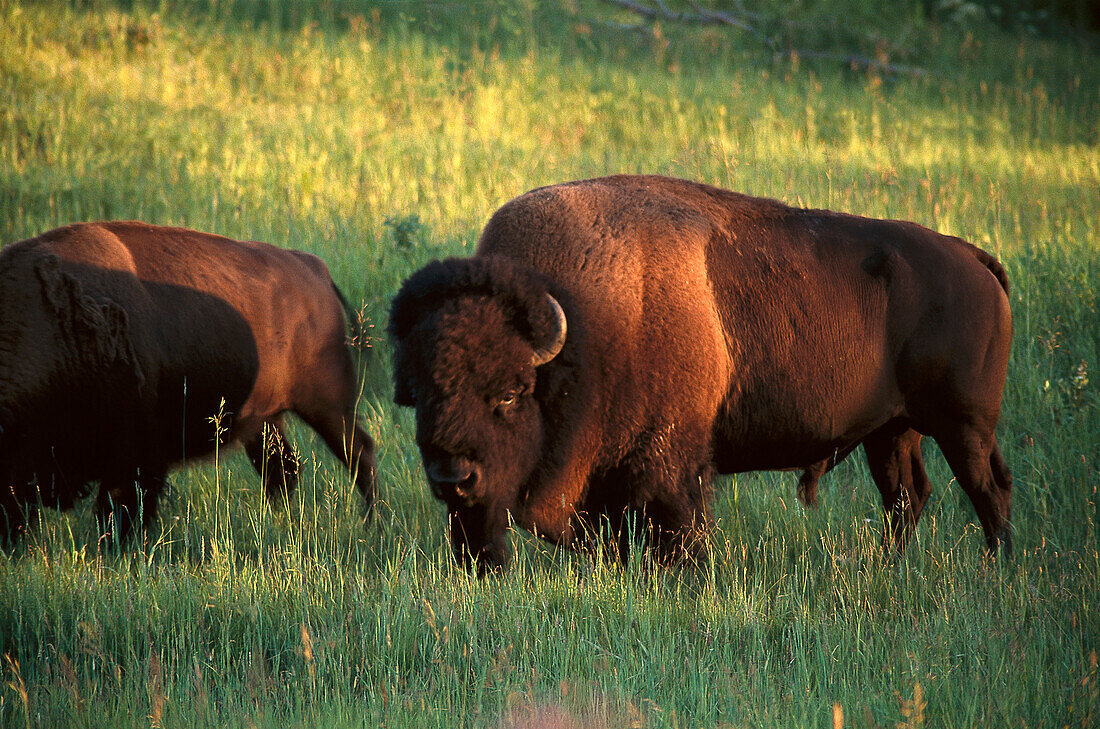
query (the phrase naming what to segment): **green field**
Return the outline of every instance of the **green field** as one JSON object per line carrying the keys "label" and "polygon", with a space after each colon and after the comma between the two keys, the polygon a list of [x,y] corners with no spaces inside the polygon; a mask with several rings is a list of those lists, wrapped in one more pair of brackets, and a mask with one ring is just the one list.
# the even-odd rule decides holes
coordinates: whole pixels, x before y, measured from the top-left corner
{"label": "green field", "polygon": [[[734,28],[666,23],[633,32],[614,25],[637,21],[596,0],[451,2],[238,0],[55,3],[0,0],[0,242],[9,243],[76,220],[136,217],[316,252],[374,329],[362,358],[361,420],[379,441],[380,503],[368,527],[350,478],[305,428],[291,433],[305,458],[301,488],[279,509],[265,505],[257,477],[236,449],[177,473],[146,543],[119,553],[98,543],[89,504],[36,521],[28,539],[0,564],[0,727],[831,727],[1100,727],[1100,102],[1100,48],[1095,37],[922,16],[914,3],[881,3],[880,14],[848,1],[814,17],[812,1],[752,4],[806,12],[810,22],[780,26],[787,42],[841,54],[854,50],[907,68],[895,73],[829,56],[779,53]],[[389,299],[406,276],[434,257],[469,254],[481,226],[499,204],[535,186],[614,172],[650,172],[686,177],[795,204],[911,220],[967,239],[1000,257],[1011,279],[1016,335],[998,438],[1015,478],[1015,558],[989,562],[973,510],[931,442],[925,452],[935,490],[909,550],[898,560],[881,556],[878,495],[859,453],[825,478],[816,512],[797,505],[794,474],[762,473],[719,480],[711,544],[698,563],[671,570],[634,562],[621,568],[514,533],[518,556],[510,573],[478,581],[455,569],[446,543],[442,510],[425,487],[409,413],[392,406],[385,326]]]}

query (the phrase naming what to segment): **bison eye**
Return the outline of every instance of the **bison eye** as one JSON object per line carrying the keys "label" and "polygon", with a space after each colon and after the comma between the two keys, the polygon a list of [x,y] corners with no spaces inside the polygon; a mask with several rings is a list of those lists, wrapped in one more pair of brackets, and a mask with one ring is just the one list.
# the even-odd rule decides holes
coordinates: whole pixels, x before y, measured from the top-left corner
{"label": "bison eye", "polygon": [[514,389],[509,391],[498,399],[494,409],[497,413],[502,415],[510,411],[515,405],[521,393],[520,389]]}

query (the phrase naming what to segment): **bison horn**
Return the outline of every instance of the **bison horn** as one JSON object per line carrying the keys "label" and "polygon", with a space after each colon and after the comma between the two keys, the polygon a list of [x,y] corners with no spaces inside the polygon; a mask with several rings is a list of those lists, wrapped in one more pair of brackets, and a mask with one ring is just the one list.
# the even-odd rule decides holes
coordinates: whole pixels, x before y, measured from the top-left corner
{"label": "bison horn", "polygon": [[543,347],[536,349],[533,355],[532,362],[533,366],[537,367],[547,363],[557,356],[565,344],[567,328],[566,317],[560,305],[553,296],[547,293],[547,300],[555,315],[557,325],[555,333],[550,342]]}

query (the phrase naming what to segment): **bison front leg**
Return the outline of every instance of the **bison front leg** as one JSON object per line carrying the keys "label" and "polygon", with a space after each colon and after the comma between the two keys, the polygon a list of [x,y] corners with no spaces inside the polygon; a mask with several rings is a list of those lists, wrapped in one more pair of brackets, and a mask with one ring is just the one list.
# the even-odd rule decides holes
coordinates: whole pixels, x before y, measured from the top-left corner
{"label": "bison front leg", "polygon": [[819,480],[829,470],[827,461],[822,461],[807,468],[801,475],[797,488],[797,498],[805,508],[814,508],[818,507],[817,491]]}
{"label": "bison front leg", "polygon": [[624,463],[619,466],[605,470],[591,480],[585,500],[570,524],[568,544],[579,552],[588,554],[612,564],[627,564],[632,550],[637,544],[644,548],[648,543],[648,525],[643,515],[645,502],[628,498],[640,477]]}
{"label": "bison front leg", "polygon": [[158,468],[139,467],[124,474],[114,474],[101,479],[97,499],[97,519],[101,536],[107,538],[109,542],[117,537],[117,544],[123,544],[131,540],[135,527],[146,528],[156,516],[159,499],[165,485],[166,469]]}
{"label": "bison front leg", "polygon": [[[698,446],[706,442],[705,433],[682,427],[655,431],[656,435],[642,440],[648,447],[638,450],[617,466],[607,471],[590,492],[585,512],[603,517],[611,524],[613,538],[618,542],[619,559],[626,562],[631,548],[641,544],[650,556],[663,563],[670,563],[692,557],[705,544],[711,521],[710,506],[714,466],[706,451]],[[669,440],[668,433],[676,432],[684,436],[676,441]]]}
{"label": "bison front leg", "polygon": [[507,540],[508,517],[506,510],[480,504],[471,506],[450,506],[448,512],[450,542],[456,562],[468,573],[473,567],[480,577],[492,570],[501,570],[508,566],[511,556]]}
{"label": "bison front leg", "polygon": [[570,525],[569,539],[564,541],[575,550],[612,565],[626,565],[635,545],[640,544],[644,547],[648,542],[646,522],[640,513],[632,507],[619,504],[613,506],[604,504],[596,506],[589,503],[585,511],[577,513]]}
{"label": "bison front leg", "polygon": [[36,505],[30,502],[20,502],[16,497],[11,486],[4,484],[0,484],[0,550],[9,551],[15,547],[26,528],[27,517],[35,513]]}
{"label": "bison front leg", "polygon": [[713,477],[713,468],[708,463],[695,469],[687,470],[673,490],[667,490],[645,504],[643,510],[647,531],[648,545],[657,561],[667,564],[693,558],[706,545],[712,521],[709,502]]}
{"label": "bison front leg", "polygon": [[818,504],[817,495],[818,484],[821,478],[845,459],[858,444],[858,443],[836,452],[830,457],[808,467],[804,470],[800,478],[797,489],[797,496],[801,504],[807,508],[816,508]]}
{"label": "bison front leg", "polygon": [[650,506],[647,514],[650,527],[650,541],[655,559],[661,563],[670,564],[695,557],[705,548],[712,523],[709,509],[704,506],[694,508],[680,502],[666,503],[658,502]]}

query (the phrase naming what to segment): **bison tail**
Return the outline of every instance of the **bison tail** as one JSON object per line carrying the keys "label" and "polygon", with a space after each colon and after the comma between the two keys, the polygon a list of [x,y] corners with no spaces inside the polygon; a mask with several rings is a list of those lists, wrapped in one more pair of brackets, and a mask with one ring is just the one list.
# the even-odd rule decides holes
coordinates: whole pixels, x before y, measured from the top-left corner
{"label": "bison tail", "polygon": [[985,251],[975,246],[971,246],[979,262],[986,266],[988,270],[992,273],[999,283],[1007,296],[1009,293],[1009,281],[1005,270],[1001,263],[993,256]]}
{"label": "bison tail", "polygon": [[360,312],[353,308],[341,290],[340,290],[333,281],[332,287],[345,313],[348,329],[348,342],[354,348],[362,348],[368,346],[369,340],[364,336]]}

